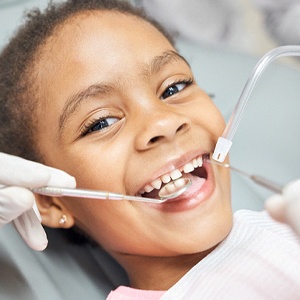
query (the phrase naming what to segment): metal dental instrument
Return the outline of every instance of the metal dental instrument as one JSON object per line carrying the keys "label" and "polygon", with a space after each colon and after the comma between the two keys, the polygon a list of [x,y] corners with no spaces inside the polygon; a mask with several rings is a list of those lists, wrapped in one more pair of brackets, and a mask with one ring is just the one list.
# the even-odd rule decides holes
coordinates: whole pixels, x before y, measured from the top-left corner
{"label": "metal dental instrument", "polygon": [[277,193],[281,193],[283,188],[284,187],[264,177],[257,175],[250,174],[234,167],[228,164],[221,163],[213,160],[207,159],[206,160],[206,161],[212,164],[227,168],[228,168],[243,175],[247,177],[257,184],[266,188],[273,192]]}
{"label": "metal dental instrument", "polygon": [[[163,192],[160,191],[158,195],[159,195],[160,199],[156,199],[143,197],[131,196],[120,194],[103,191],[92,190],[86,189],[72,189],[68,188],[52,187],[48,186],[37,188],[31,189],[35,193],[40,194],[48,196],[61,197],[71,197],[86,198],[102,200],[126,200],[143,202],[154,203],[162,203],[170,199],[177,197],[187,190],[191,183],[190,179],[186,178],[180,178],[171,182],[175,185],[180,185],[180,188],[177,188],[173,191],[169,192],[163,188],[162,190]],[[179,183],[178,180],[182,180],[180,184]]]}
{"label": "metal dental instrument", "polygon": [[247,103],[253,89],[256,83],[260,76],[269,64],[276,58],[286,56],[300,56],[300,46],[288,45],[290,46],[284,46],[278,47],[270,51],[263,56],[259,61],[255,67],[252,73],[248,79],[244,88],[241,94],[237,104],[221,137],[219,138],[212,157],[215,160],[222,163],[225,159],[230,149],[232,144],[232,140],[235,133],[241,120],[243,114]]}
{"label": "metal dental instrument", "polygon": [[103,191],[84,189],[75,189],[55,187],[46,186],[44,187],[32,189],[33,192],[36,193],[48,196],[61,197],[72,197],[85,198],[103,200],[127,200],[143,202],[158,203],[162,203],[167,200],[161,199],[155,199],[143,197],[130,196],[121,194],[114,193]]}

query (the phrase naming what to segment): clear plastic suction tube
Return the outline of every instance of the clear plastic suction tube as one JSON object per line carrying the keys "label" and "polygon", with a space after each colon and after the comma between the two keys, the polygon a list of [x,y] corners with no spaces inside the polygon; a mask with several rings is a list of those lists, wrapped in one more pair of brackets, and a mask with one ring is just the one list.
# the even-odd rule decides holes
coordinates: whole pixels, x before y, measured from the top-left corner
{"label": "clear plastic suction tube", "polygon": [[279,57],[288,56],[300,56],[300,46],[292,45],[287,46],[282,46],[274,49],[265,54],[259,61],[255,67],[252,73],[248,79],[239,99],[237,104],[221,137],[219,138],[213,154],[213,159],[220,162],[224,161],[229,151],[232,144],[232,140],[240,122],[249,98],[254,87],[256,83],[260,76],[269,64],[275,59]]}

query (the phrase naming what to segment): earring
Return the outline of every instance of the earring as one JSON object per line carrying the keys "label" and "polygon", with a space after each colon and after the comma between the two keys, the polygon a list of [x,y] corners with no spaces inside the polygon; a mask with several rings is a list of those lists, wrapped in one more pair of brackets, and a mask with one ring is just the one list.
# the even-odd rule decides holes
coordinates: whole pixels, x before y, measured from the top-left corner
{"label": "earring", "polygon": [[63,214],[59,220],[59,224],[62,225],[64,225],[67,221],[67,216]]}

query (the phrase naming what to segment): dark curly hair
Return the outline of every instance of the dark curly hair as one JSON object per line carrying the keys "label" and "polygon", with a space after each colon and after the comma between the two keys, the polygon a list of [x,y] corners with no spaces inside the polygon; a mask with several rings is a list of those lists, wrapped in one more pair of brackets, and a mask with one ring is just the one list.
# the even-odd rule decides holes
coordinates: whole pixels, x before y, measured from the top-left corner
{"label": "dark curly hair", "polygon": [[35,142],[35,125],[36,121],[35,108],[39,100],[36,95],[38,88],[34,83],[33,72],[33,64],[38,61],[39,55],[39,51],[42,51],[42,46],[53,33],[56,28],[62,24],[69,18],[74,15],[84,11],[103,10],[108,10],[136,16],[149,22],[165,35],[168,40],[173,44],[172,40],[168,33],[155,21],[145,15],[141,9],[133,6],[128,2],[115,0],[69,0],[64,2],[53,4],[52,0],[43,12],[36,8],[26,14],[25,22],[16,33],[2,52],[0,58],[0,151],[25,158],[31,160],[43,162],[42,156],[38,152]]}

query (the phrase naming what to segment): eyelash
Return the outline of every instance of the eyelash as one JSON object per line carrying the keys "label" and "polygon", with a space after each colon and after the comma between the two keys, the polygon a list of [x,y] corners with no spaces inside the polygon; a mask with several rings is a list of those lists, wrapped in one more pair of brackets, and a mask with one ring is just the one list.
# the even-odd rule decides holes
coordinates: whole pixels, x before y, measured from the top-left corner
{"label": "eyelash", "polygon": [[[179,80],[174,82],[170,84],[169,84],[160,97],[160,99],[164,100],[165,99],[174,95],[171,95],[167,97],[164,98],[163,96],[169,88],[173,87],[179,84],[184,84],[186,85],[182,90],[189,86],[190,85],[194,82],[193,78],[187,78],[189,79]],[[175,93],[176,94],[181,91],[181,90]]]}
{"label": "eyelash", "polygon": [[86,124],[85,124],[83,129],[81,133],[81,136],[86,136],[87,134],[92,133],[91,129],[102,121],[109,119],[118,119],[109,115],[108,116],[96,118],[91,120]]}

